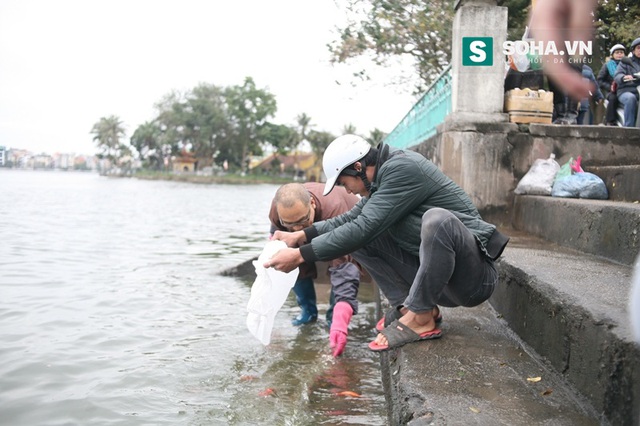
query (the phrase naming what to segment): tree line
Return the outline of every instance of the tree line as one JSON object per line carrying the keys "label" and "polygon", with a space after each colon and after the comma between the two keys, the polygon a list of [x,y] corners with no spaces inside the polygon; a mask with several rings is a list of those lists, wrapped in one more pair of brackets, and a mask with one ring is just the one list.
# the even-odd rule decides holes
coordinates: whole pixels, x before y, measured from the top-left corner
{"label": "tree line", "polygon": [[[213,84],[203,83],[184,93],[174,91],[166,95],[154,105],[156,112],[155,118],[139,126],[133,133],[129,141],[125,140],[126,132],[124,124],[117,115],[103,117],[93,125],[91,132],[99,150],[98,157],[107,159],[113,164],[126,169],[134,159],[139,159],[146,170],[163,170],[170,164],[170,159],[186,151],[195,156],[200,167],[228,165],[230,170],[245,170],[251,155],[262,155],[267,147],[285,155],[297,147],[302,140],[307,140],[316,156],[320,159],[326,147],[335,137],[332,133],[312,129],[311,117],[304,113],[297,116],[295,125],[291,126],[271,122],[277,111],[276,97],[267,90],[258,88],[251,77],[247,77],[241,85],[222,87]],[[369,135],[370,143],[376,144],[382,141],[386,134],[375,128]],[[350,124],[345,126],[344,132],[355,133],[356,129]]]}

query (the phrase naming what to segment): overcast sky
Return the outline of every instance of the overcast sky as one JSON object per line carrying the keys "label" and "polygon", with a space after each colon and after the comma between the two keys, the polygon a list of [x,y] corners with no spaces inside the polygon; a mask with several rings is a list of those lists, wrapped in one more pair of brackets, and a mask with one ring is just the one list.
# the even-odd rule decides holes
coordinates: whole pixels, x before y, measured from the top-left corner
{"label": "overcast sky", "polygon": [[409,110],[416,99],[410,95],[411,88],[389,85],[391,72],[374,69],[375,81],[353,87],[348,76],[356,67],[330,66],[326,44],[336,39],[335,26],[345,18],[331,0],[0,0],[0,145],[40,152],[71,152],[91,154],[96,150],[89,130],[103,116],[116,115],[125,123],[128,138],[139,125],[154,118],[154,104],[172,90],[188,91],[201,82],[222,86],[241,85],[246,76],[253,77],[257,86],[274,94],[278,104],[278,112],[273,122],[293,125],[297,115],[303,112],[310,116],[316,129],[329,131],[337,135],[346,124],[352,123],[360,133],[366,135],[375,127],[389,133]]}

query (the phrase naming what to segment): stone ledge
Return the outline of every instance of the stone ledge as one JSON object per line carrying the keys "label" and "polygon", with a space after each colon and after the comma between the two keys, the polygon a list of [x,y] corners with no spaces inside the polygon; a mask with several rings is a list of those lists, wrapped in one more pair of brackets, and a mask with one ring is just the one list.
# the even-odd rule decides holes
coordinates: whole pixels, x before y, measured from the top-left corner
{"label": "stone ledge", "polygon": [[640,204],[602,200],[578,199],[543,196],[520,195],[515,197],[512,213],[512,223],[514,228],[558,244],[615,261],[629,266],[633,264],[640,250]]}
{"label": "stone ledge", "polygon": [[437,130],[439,134],[446,132],[469,132],[492,133],[507,133],[516,132],[518,128],[517,124],[508,122],[508,114],[500,113],[491,114],[471,113],[458,112],[449,114],[446,118],[444,122],[437,126]]}
{"label": "stone ledge", "polygon": [[612,424],[637,425],[640,420],[640,406],[634,403],[640,399],[640,348],[633,341],[627,311],[631,277],[631,267],[610,262],[594,256],[563,248],[536,238],[514,234],[498,265],[500,284],[489,301],[503,317],[512,330],[546,360],[590,402],[597,412],[602,413]]}
{"label": "stone ledge", "polygon": [[[542,424],[565,425],[598,425],[602,423],[588,403],[573,390],[512,333],[491,306],[486,303],[474,308],[443,308],[442,339],[415,343],[381,354],[383,378],[389,405],[389,425],[521,425]],[[528,381],[540,377],[539,381]]]}
{"label": "stone ledge", "polygon": [[640,143],[640,129],[636,128],[629,128],[605,126],[598,126],[596,125],[590,126],[583,125],[577,126],[557,125],[549,124],[529,124],[529,134],[536,136],[543,136],[555,138],[576,138],[602,140],[600,139],[612,140],[630,143]]}
{"label": "stone ledge", "polygon": [[605,182],[609,195],[609,200],[615,201],[640,202],[640,165],[629,165],[625,166],[600,166],[588,167],[584,170],[593,173],[600,177]]}

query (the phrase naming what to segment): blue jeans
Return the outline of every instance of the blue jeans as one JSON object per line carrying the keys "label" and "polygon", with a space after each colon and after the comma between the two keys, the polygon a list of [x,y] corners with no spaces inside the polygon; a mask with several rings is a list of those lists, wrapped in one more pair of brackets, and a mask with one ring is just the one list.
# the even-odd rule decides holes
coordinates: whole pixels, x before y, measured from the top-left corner
{"label": "blue jeans", "polygon": [[638,97],[634,93],[630,92],[624,92],[618,96],[619,102],[623,104],[624,108],[624,127],[634,127],[635,125],[637,111],[638,105]]}
{"label": "blue jeans", "polygon": [[498,280],[498,274],[491,259],[485,256],[480,249],[473,234],[450,212],[444,209],[434,208],[427,211],[422,217],[421,243],[418,257],[399,247],[388,231],[368,245],[351,254],[372,276],[385,296],[394,307],[403,305],[413,312],[418,313],[429,311],[437,305],[452,307],[462,306],[469,307],[475,306],[487,300],[491,295]]}

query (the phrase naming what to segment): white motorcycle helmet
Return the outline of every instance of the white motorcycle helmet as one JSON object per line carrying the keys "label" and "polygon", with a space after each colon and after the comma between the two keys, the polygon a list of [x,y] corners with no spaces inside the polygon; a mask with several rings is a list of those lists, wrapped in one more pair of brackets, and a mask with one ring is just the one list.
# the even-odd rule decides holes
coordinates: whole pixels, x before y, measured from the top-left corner
{"label": "white motorcycle helmet", "polygon": [[610,55],[612,56],[615,51],[620,50],[624,52],[622,53],[626,53],[626,50],[623,44],[617,44],[610,48]]}
{"label": "white motorcycle helmet", "polygon": [[327,179],[324,190],[323,195],[329,194],[335,185],[337,179],[346,167],[365,157],[372,147],[365,139],[359,136],[351,134],[346,134],[335,139],[326,149],[323,158],[323,170]]}

